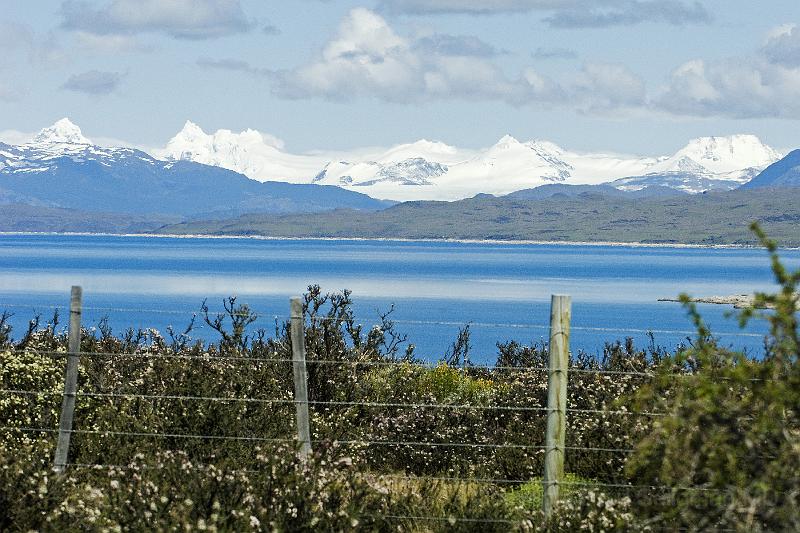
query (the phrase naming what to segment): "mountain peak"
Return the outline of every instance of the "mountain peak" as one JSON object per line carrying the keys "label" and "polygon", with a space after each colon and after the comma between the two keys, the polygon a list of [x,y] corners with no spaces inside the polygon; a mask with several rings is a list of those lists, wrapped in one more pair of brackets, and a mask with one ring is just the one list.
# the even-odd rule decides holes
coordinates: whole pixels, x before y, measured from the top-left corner
{"label": "mountain peak", "polygon": [[196,139],[206,137],[206,134],[200,126],[188,119],[181,130],[176,136],[180,136],[186,139]]}
{"label": "mountain peak", "polygon": [[499,147],[504,146],[510,146],[517,145],[521,144],[516,138],[508,134],[506,134],[494,145]]}
{"label": "mountain peak", "polygon": [[63,118],[52,125],[43,129],[33,138],[32,143],[37,144],[73,144],[88,145],[92,144],[90,140],[83,136],[81,129],[67,118]]}
{"label": "mountain peak", "polygon": [[676,170],[682,161],[689,159],[715,174],[734,172],[749,168],[763,168],[780,159],[780,155],[770,147],[762,142],[757,136],[749,134],[738,134],[727,136],[701,137],[691,140],[675,154],[657,164],[651,171]]}

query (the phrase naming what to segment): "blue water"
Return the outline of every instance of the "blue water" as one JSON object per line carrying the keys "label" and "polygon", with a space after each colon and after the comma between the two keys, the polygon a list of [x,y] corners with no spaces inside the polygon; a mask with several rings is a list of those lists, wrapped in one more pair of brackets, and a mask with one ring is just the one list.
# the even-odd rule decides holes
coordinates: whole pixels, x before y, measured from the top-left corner
{"label": "blue water", "polygon": [[[681,305],[656,301],[685,292],[699,296],[741,294],[774,288],[766,251],[754,249],[643,248],[635,247],[409,242],[171,238],[103,236],[0,235],[0,308],[13,312],[12,323],[18,332],[36,312],[49,317],[54,306],[67,306],[71,284],[84,286],[84,322],[95,326],[105,315],[114,331],[135,327],[152,327],[163,331],[168,325],[185,326],[206,297],[212,310],[221,310],[223,297],[234,294],[261,314],[256,326],[268,329],[288,315],[288,298],[315,282],[327,290],[352,289],[357,316],[368,326],[376,322],[377,312],[395,305],[398,327],[416,345],[418,355],[435,361],[453,342],[460,325],[472,323],[472,361],[486,363],[495,361],[495,342],[513,340],[529,343],[546,338],[551,294],[570,294],[573,299],[572,348],[598,354],[604,342],[633,337],[640,346],[649,343],[645,331],[654,330],[656,344],[672,348],[690,336],[692,327]],[[764,323],[755,323],[743,331],[726,314],[726,306],[699,305],[704,317],[726,345],[757,352],[763,345]],[[788,250],[782,253],[789,267],[800,268],[800,251]],[[200,327],[193,332],[196,337],[214,340],[213,331]]]}

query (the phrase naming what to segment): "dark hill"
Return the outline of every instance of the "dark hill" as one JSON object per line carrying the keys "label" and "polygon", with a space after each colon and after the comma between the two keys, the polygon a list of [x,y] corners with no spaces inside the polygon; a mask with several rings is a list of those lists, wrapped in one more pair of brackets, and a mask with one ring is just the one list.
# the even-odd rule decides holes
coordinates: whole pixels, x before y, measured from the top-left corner
{"label": "dark hill", "polygon": [[747,183],[740,188],[744,189],[751,189],[769,187],[800,187],[800,148],[791,152],[783,158],[769,166]]}
{"label": "dark hill", "polygon": [[200,221],[169,226],[158,232],[173,234],[259,235],[278,237],[387,238],[431,239],[477,239],[596,242],[602,241],[674,244],[679,243],[706,244],[757,244],[747,226],[757,219],[770,236],[784,245],[800,246],[800,188],[793,188],[778,196],[770,189],[741,190],[693,195],[637,199],[588,194],[571,197],[561,194],[540,200],[508,198],[474,198],[453,202],[407,202],[378,212],[368,213],[345,210],[307,215],[270,216],[266,215],[248,215],[220,222]]}

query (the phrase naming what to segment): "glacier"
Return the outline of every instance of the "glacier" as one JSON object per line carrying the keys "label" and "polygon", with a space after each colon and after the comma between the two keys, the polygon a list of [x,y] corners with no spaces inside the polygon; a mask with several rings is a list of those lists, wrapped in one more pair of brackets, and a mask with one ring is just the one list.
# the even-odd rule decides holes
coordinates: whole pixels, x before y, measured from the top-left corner
{"label": "glacier", "polygon": [[749,180],[761,170],[780,159],[782,155],[755,136],[746,134],[717,137],[701,137],[691,140],[674,154],[658,157],[570,151],[546,140],[520,141],[507,134],[485,149],[465,149],[425,139],[384,149],[376,148],[327,153],[291,154],[274,137],[250,129],[236,134],[227,129],[207,134],[193,122],[187,122],[183,129],[154,155],[165,159],[190,160],[234,170],[258,181],[282,181],[333,185],[365,193],[373,197],[402,201],[429,200],[456,200],[484,193],[502,195],[551,183],[582,185],[610,184],[622,190],[640,190],[650,186],[663,186],[690,193],[732,189]]}

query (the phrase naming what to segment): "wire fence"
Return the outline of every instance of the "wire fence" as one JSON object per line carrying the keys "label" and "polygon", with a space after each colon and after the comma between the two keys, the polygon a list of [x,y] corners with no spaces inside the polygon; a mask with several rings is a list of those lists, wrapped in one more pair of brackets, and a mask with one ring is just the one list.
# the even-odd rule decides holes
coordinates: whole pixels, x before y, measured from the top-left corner
{"label": "wire fence", "polygon": [[[173,394],[156,394],[120,392],[95,392],[79,390],[73,396],[77,398],[115,400],[163,400],[191,402],[240,403],[264,405],[295,405],[300,403],[319,408],[338,407],[385,408],[416,410],[426,409],[458,411],[463,410],[488,411],[504,411],[545,415],[558,409],[545,406],[415,402],[338,401],[334,400],[300,400],[292,398],[270,398]],[[314,442],[344,446],[388,446],[490,449],[518,449],[545,450],[546,446],[539,444],[416,441],[408,440],[332,439],[320,438]],[[107,435],[136,437],[295,443],[297,438],[268,438],[256,436],[127,431],[116,429],[69,429],[62,432],[80,435]],[[14,350],[6,353],[64,357],[93,358],[98,356],[123,359],[133,356],[144,358],[194,360],[210,360],[214,362],[241,361],[281,363],[294,363],[290,358],[261,358],[226,356],[210,358],[161,354],[131,354],[107,352],[83,352],[71,353],[50,351]],[[589,409],[567,407],[564,412],[576,414],[636,416],[655,417],[668,416],[668,413],[611,408]],[[314,360],[306,363],[332,363],[356,366],[389,367],[417,366],[425,369],[437,368],[431,365],[396,362]],[[12,396],[61,397],[64,391],[12,389],[0,389],[0,398]],[[460,480],[477,483],[520,484],[531,480],[440,477],[428,477],[422,479],[456,481]],[[562,449],[576,451],[595,451],[626,454],[634,452],[633,448],[565,445]],[[59,433],[59,428],[28,427],[4,424],[0,430],[39,433]],[[571,369],[568,371],[588,374],[618,376],[621,372],[598,369]],[[488,370],[547,371],[545,367],[528,368],[520,367],[484,367]],[[633,488],[637,486],[628,484],[606,484],[597,482],[585,485],[624,488]],[[622,372],[626,375],[650,377],[654,374],[638,372]],[[402,476],[407,479],[420,479],[419,476]],[[81,466],[104,466],[85,464]]]}
{"label": "wire fence", "polygon": [[[470,328],[485,329],[549,331],[549,325],[536,323],[514,322],[501,322],[412,319],[398,318],[386,314],[386,320],[397,325],[433,326],[442,327],[463,327],[468,325]],[[113,313],[181,316],[190,319],[194,316],[202,319],[206,313],[201,309],[178,309],[102,306],[82,306],[83,312],[94,311],[102,313]],[[571,331],[631,335],[661,334],[692,337],[697,335],[697,330],[669,328],[605,327],[584,326],[572,324]],[[308,316],[307,320],[312,325],[332,324],[336,326],[348,323],[359,325],[371,324],[380,325],[382,315],[376,312],[375,316],[350,316],[344,317],[318,316]],[[266,319],[273,323],[285,323],[290,321],[291,315],[272,313],[263,314],[253,310],[243,313],[209,310],[207,315],[212,318],[220,314],[229,317],[256,317],[262,324]],[[0,310],[21,309],[37,312],[46,310],[64,313],[69,310],[68,306],[50,305],[38,305],[0,302]],[[765,333],[741,331],[715,331],[714,335],[718,337],[764,339]],[[203,323],[198,323],[193,327],[198,328],[204,327]]]}
{"label": "wire fence", "polygon": [[[210,431],[169,430],[169,425],[140,430],[127,427],[97,427],[98,420],[89,420],[89,427],[81,427],[80,410],[72,425],[74,412],[68,413],[69,423],[64,424],[66,400],[57,427],[38,426],[9,418],[3,421],[0,431],[10,435],[18,433],[66,439],[68,452],[70,435],[88,438],[110,437],[219,443],[258,444],[263,443],[293,445],[306,443],[382,454],[386,450],[437,450],[445,460],[456,463],[466,451],[485,453],[511,452],[567,456],[577,453],[607,455],[624,464],[625,458],[636,451],[633,446],[604,444],[602,439],[591,442],[552,441],[549,435],[523,435],[529,442],[512,441],[502,434],[487,436],[485,431],[474,431],[474,439],[468,440],[469,431],[457,433],[452,441],[439,438],[404,438],[403,430],[370,433],[368,422],[360,435],[336,435],[336,428],[308,428],[304,436],[302,425],[311,426],[327,410],[400,410],[419,414],[437,410],[455,418],[464,412],[508,414],[542,422],[554,417],[563,425],[572,416],[653,418],[670,416],[670,413],[628,409],[612,403],[585,407],[573,407],[566,403],[567,375],[572,379],[604,379],[614,383],[625,377],[646,380],[665,376],[648,370],[607,369],[600,366],[554,366],[552,354],[548,366],[467,365],[454,369],[466,377],[471,372],[495,377],[503,373],[520,373],[550,389],[555,378],[564,379],[564,403],[530,403],[515,405],[488,400],[478,403],[430,398],[425,401],[358,399],[319,399],[299,393],[298,379],[307,385],[310,372],[317,368],[339,367],[352,372],[385,369],[389,374],[411,370],[424,372],[442,367],[442,363],[411,360],[332,358],[308,357],[292,342],[292,358],[276,353],[269,357],[238,354],[213,355],[157,352],[148,347],[140,347],[129,353],[81,350],[78,336],[78,345],[71,344],[69,351],[28,347],[5,350],[1,354],[62,360],[75,365],[75,375],[72,379],[67,369],[64,388],[41,390],[12,387],[0,389],[0,402],[42,398],[116,402],[123,401],[200,403],[254,405],[266,410],[281,406],[298,408],[296,415],[275,411],[274,417],[291,417],[282,435],[240,434]],[[294,392],[285,387],[281,396],[261,397],[244,390],[242,395],[200,394],[136,391],[143,383],[134,376],[119,390],[103,390],[103,385],[86,380],[70,389],[69,379],[77,380],[77,368],[92,362],[107,362],[112,369],[130,360],[173,361],[220,364],[274,365],[289,374],[293,371]],[[364,474],[379,481],[457,483],[492,485],[513,490],[521,485],[536,483],[542,486],[545,499],[551,488],[568,487],[621,491],[686,492],[727,492],[719,487],[660,485],[647,485],[609,480],[570,481],[562,476],[549,477],[545,463],[545,477],[491,477],[467,475],[427,475],[405,472],[380,472]],[[513,524],[519,522],[502,517],[433,516],[424,514],[382,515],[385,520],[479,524]],[[93,462],[63,462],[58,468],[95,469],[127,469],[127,464],[107,464],[101,456]],[[471,322],[470,327],[532,329],[554,332],[554,325]],[[359,322],[353,317],[316,317],[306,317],[310,326]],[[391,320],[395,323],[447,326],[464,325],[453,321]],[[82,307],[82,311],[127,312],[131,309],[109,307]],[[622,329],[570,327],[574,331],[631,332]],[[185,370],[186,375],[203,382],[205,369]],[[275,323],[293,323],[298,317],[273,315]],[[139,311],[146,313],[182,314],[186,311],[156,309]],[[646,330],[653,332],[685,335],[694,332],[679,330]],[[666,376],[675,379],[690,377],[691,372],[677,371]],[[750,337],[761,335],[740,332],[723,334]],[[249,469],[234,469],[238,472],[259,473]],[[331,384],[346,387],[348,382]],[[207,418],[199,425],[208,427]],[[14,305],[0,304],[0,309]]]}

